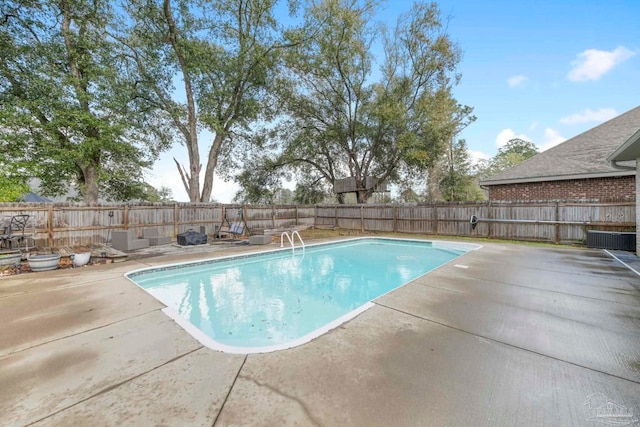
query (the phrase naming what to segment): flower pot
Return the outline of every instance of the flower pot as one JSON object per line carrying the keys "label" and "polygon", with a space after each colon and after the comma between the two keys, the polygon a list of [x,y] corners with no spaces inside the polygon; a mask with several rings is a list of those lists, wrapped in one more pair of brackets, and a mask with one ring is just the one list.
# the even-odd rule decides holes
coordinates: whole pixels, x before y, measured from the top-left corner
{"label": "flower pot", "polygon": [[22,255],[19,250],[7,250],[5,251],[0,251],[0,266],[16,266],[20,264]]}
{"label": "flower pot", "polygon": [[26,257],[30,266],[32,271],[37,272],[41,271],[54,270],[58,268],[59,263],[61,256],[60,254],[53,254],[49,255],[38,255]]}
{"label": "flower pot", "polygon": [[72,254],[71,256],[72,260],[72,263],[74,267],[78,267],[86,265],[89,261],[91,256],[91,252],[83,252],[81,253]]}

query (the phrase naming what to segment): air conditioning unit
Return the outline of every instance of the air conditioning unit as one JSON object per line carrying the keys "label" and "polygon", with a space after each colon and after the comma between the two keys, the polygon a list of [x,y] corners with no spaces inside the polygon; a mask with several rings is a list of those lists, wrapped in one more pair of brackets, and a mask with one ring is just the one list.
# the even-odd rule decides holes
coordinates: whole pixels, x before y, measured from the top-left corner
{"label": "air conditioning unit", "polygon": [[623,232],[597,231],[589,230],[587,233],[587,246],[590,248],[595,248],[630,251],[636,252],[636,232]]}

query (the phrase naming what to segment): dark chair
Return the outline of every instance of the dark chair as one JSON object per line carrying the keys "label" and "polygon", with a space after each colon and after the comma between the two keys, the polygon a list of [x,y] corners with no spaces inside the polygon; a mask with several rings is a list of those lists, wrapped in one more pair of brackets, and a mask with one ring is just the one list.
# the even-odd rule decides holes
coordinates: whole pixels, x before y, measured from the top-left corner
{"label": "dark chair", "polygon": [[9,225],[4,234],[0,235],[0,244],[5,247],[10,249],[13,248],[13,244],[17,243],[19,247],[21,241],[25,241],[25,239],[29,236],[25,236],[25,229],[27,225],[30,216],[26,214],[22,214],[20,215],[16,215],[11,218]]}
{"label": "dark chair", "polygon": [[224,236],[232,235],[234,240],[238,239],[238,237],[244,235],[245,231],[248,227],[244,218],[244,213],[241,207],[237,212],[237,216],[234,217],[232,223],[229,213],[231,209],[225,209],[224,217],[220,225],[221,226],[215,226],[214,238],[220,238]]}
{"label": "dark chair", "polygon": [[236,239],[244,234],[245,225],[244,222],[236,222],[232,223],[228,231],[231,235],[233,235],[234,239]]}

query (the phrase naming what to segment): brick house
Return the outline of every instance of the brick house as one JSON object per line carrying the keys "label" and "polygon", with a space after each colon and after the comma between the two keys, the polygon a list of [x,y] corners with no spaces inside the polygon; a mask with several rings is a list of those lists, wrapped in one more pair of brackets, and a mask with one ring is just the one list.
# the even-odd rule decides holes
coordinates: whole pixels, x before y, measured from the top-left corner
{"label": "brick house", "polygon": [[[636,174],[635,176],[636,186],[635,190],[636,196],[636,233],[640,228],[640,167],[637,166],[640,165],[640,129],[639,129],[622,143],[607,159],[612,166],[625,168]],[[640,239],[636,237],[636,255],[640,256]]]}
{"label": "brick house", "polygon": [[640,131],[640,107],[637,107],[578,135],[509,169],[480,182],[481,186],[488,190],[490,201],[588,200],[593,201],[636,201],[636,174],[635,165],[624,161],[620,163],[612,162],[609,158],[616,150],[627,142]]}

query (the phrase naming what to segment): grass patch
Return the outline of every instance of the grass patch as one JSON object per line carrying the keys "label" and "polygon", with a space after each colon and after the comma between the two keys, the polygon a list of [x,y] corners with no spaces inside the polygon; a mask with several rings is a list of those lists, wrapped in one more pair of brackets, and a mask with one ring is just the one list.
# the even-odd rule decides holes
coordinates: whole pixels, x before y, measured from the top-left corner
{"label": "grass patch", "polygon": [[311,240],[339,238],[342,237],[363,237],[370,236],[393,237],[411,239],[440,240],[458,241],[479,242],[522,245],[529,246],[555,248],[584,248],[583,245],[558,244],[547,242],[542,242],[518,240],[511,240],[495,239],[478,236],[455,236],[443,235],[385,232],[369,231],[361,232],[360,230],[344,229],[332,229],[311,228],[299,231],[304,241]]}

